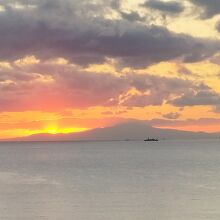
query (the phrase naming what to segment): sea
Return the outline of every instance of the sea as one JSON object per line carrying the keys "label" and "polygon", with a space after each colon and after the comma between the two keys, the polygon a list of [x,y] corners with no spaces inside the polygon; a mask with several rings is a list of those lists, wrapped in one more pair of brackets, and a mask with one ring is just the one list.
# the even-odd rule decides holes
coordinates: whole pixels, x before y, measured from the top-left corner
{"label": "sea", "polygon": [[86,142],[40,142],[0,143],[0,220],[7,220],[220,220],[220,140],[167,140],[156,142],[132,141]]}

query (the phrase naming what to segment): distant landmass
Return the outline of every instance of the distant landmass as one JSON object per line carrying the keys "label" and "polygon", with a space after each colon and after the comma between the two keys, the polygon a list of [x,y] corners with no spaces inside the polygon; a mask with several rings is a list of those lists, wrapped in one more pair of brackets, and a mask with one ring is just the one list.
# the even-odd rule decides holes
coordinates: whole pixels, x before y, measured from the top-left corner
{"label": "distant landmass", "polygon": [[147,138],[156,138],[160,140],[165,139],[190,139],[213,138],[218,138],[220,135],[219,133],[192,132],[186,131],[182,131],[170,129],[165,129],[155,128],[142,121],[131,121],[104,128],[99,128],[87,131],[75,133],[65,134],[51,134],[45,133],[41,134],[37,134],[26,137],[10,139],[5,141],[97,141],[118,140],[144,140]]}

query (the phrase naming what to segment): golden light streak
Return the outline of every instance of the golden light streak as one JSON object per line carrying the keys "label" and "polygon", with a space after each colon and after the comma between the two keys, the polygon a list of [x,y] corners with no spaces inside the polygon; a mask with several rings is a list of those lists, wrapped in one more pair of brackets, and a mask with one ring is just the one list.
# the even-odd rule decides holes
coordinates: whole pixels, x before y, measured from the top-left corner
{"label": "golden light streak", "polygon": [[80,132],[88,130],[88,128],[80,128],[82,127],[78,128],[74,127],[75,128],[59,128],[55,126],[53,127],[54,126],[49,126],[49,127],[42,131],[41,132],[41,133],[56,134],[64,134],[73,133]]}

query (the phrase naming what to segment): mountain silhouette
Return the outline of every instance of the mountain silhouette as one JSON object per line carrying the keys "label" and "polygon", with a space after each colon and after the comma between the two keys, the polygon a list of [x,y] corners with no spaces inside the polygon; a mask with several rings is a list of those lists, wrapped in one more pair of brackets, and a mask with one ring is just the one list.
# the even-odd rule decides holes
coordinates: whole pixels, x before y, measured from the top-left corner
{"label": "mountain silhouette", "polygon": [[9,140],[16,141],[99,141],[120,140],[143,140],[149,137],[151,138],[166,139],[188,139],[211,138],[218,138],[220,134],[218,133],[193,132],[169,129],[165,129],[155,128],[142,121],[138,121],[134,120],[135,121],[131,121],[115,125],[110,127],[100,128],[90,130],[82,132],[66,134],[49,134],[45,133],[41,134],[37,134],[26,137],[11,139]]}

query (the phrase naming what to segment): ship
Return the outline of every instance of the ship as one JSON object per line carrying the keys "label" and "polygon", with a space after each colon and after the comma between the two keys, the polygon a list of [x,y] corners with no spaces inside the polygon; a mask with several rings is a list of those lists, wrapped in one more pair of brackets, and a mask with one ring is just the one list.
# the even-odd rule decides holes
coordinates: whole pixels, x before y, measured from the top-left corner
{"label": "ship", "polygon": [[152,138],[148,138],[143,141],[148,142],[155,142],[160,140],[153,138]]}

